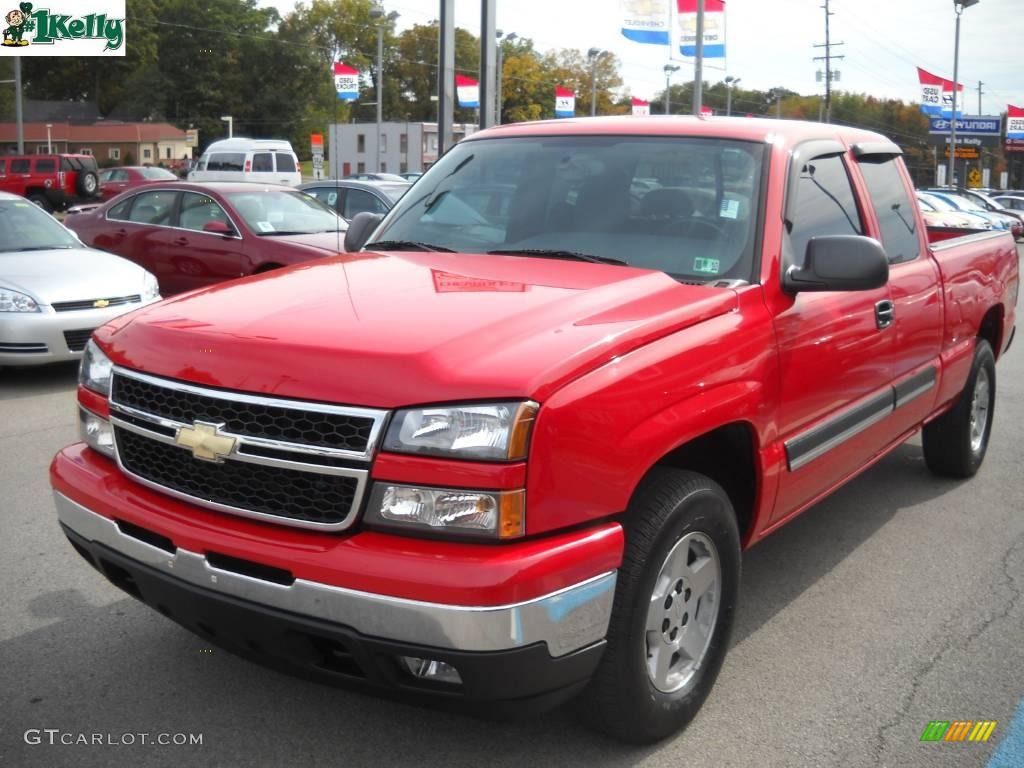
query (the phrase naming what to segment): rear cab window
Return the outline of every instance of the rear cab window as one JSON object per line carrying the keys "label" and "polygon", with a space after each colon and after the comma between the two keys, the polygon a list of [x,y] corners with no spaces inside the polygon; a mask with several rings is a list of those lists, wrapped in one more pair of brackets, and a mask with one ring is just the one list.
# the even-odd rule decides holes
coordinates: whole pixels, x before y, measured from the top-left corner
{"label": "rear cab window", "polygon": [[913,260],[919,255],[921,243],[912,202],[898,167],[898,156],[877,154],[858,157],[858,166],[866,184],[869,197],[879,225],[881,240],[891,265]]}
{"label": "rear cab window", "polygon": [[39,159],[35,161],[34,172],[40,174],[48,174],[55,173],[57,169],[57,164],[55,159],[51,158],[47,158],[45,159]]}

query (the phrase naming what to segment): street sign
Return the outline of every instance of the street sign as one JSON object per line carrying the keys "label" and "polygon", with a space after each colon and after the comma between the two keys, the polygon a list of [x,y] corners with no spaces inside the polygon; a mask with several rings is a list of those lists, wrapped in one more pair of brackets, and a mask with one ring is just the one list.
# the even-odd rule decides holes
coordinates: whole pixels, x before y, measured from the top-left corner
{"label": "street sign", "polygon": [[978,188],[982,186],[982,174],[976,167],[969,170],[968,175],[968,187],[973,188]]}
{"label": "street sign", "polygon": [[311,148],[313,175],[314,180],[319,180],[324,178],[323,170],[324,162],[324,146],[322,134],[311,134]]}
{"label": "street sign", "polygon": [[189,147],[194,148],[198,146],[198,129],[187,129],[186,132],[186,145]]}

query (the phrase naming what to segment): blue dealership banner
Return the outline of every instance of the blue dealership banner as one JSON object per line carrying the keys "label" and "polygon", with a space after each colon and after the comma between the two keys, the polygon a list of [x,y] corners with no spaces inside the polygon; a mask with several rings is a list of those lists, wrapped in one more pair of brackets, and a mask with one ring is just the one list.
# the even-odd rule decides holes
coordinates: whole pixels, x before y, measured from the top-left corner
{"label": "blue dealership banner", "polygon": [[[1000,116],[964,116],[956,122],[956,130],[958,135],[999,136],[1001,132],[1001,125],[1002,121]],[[950,119],[943,117],[930,117],[929,122],[929,134],[948,134],[952,128]]]}

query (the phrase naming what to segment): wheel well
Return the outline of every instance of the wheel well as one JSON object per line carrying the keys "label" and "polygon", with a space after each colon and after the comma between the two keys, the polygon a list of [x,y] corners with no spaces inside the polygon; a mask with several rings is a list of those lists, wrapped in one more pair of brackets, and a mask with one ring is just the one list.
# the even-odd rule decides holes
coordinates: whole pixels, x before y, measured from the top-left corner
{"label": "wheel well", "polygon": [[275,263],[266,263],[260,265],[254,272],[254,274],[258,274],[281,268],[283,265]]}
{"label": "wheel well", "polygon": [[752,429],[747,423],[733,423],[715,429],[679,447],[659,460],[656,465],[690,470],[705,475],[720,485],[728,495],[736,514],[741,541],[747,540],[753,520],[757,481],[755,458],[755,442]]}
{"label": "wheel well", "polygon": [[1001,351],[1003,320],[1003,309],[1002,305],[996,305],[988,310],[983,319],[979,328],[978,337],[982,338],[989,342],[995,356],[998,358]]}

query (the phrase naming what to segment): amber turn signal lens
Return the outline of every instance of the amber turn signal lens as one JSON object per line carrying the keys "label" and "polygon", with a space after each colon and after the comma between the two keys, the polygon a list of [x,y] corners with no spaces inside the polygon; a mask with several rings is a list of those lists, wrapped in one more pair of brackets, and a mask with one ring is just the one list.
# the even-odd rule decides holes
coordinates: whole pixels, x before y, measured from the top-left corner
{"label": "amber turn signal lens", "polygon": [[524,460],[527,456],[532,429],[539,407],[538,403],[527,401],[520,404],[515,415],[509,440],[508,455],[508,460]]}
{"label": "amber turn signal lens", "polygon": [[518,538],[525,535],[525,490],[502,492],[500,496],[500,509],[498,525],[498,535],[500,539]]}

